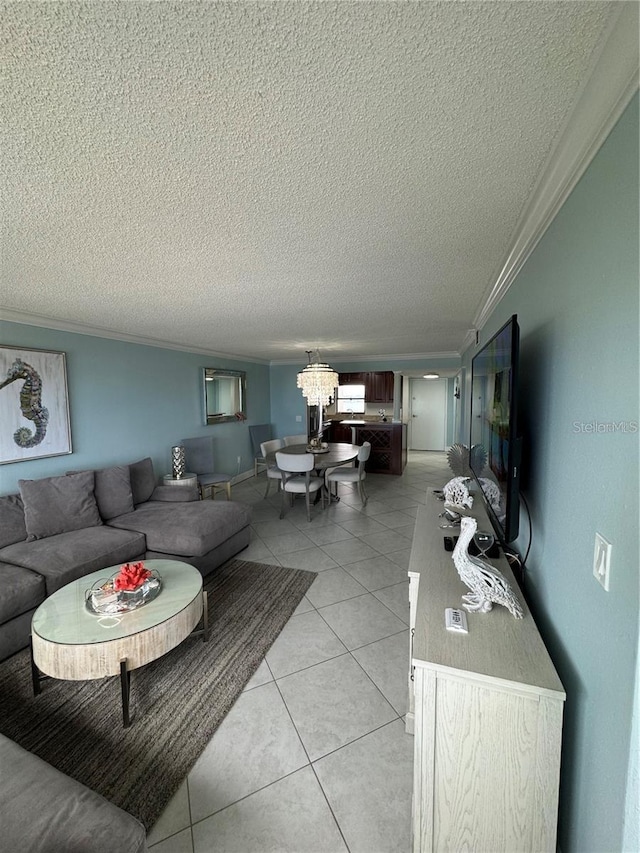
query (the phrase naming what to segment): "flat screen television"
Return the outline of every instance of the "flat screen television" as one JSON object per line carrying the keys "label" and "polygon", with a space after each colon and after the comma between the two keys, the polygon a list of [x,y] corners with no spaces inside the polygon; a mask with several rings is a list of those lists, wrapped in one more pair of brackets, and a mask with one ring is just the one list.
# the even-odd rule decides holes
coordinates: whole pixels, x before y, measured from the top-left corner
{"label": "flat screen television", "polygon": [[472,359],[470,431],[470,448],[477,448],[470,453],[470,463],[474,478],[479,487],[497,538],[504,545],[517,539],[519,523],[519,486],[521,446],[517,423],[519,335],[517,315],[513,315]]}

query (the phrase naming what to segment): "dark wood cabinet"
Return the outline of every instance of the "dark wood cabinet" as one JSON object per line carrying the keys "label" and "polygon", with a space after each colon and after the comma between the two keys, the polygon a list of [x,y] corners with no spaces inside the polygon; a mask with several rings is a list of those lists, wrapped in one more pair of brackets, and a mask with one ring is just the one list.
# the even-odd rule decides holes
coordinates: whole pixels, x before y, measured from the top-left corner
{"label": "dark wood cabinet", "polygon": [[330,430],[330,436],[329,441],[334,442],[343,442],[351,444],[352,442],[352,437],[351,426],[343,425],[337,421],[333,421]]}
{"label": "dark wood cabinet", "polygon": [[380,372],[370,372],[368,376],[368,381],[365,385],[365,402],[387,404],[393,404],[394,398],[394,375],[392,371],[384,371]]}
{"label": "dark wood cabinet", "polygon": [[354,426],[342,424],[338,421],[332,421],[331,426],[325,439],[331,442],[339,442],[352,443],[352,428],[355,432],[355,443],[360,446],[367,440],[371,445],[371,453],[366,465],[367,472],[401,475],[406,465],[407,457],[407,447],[406,443],[407,425],[402,423],[393,423],[371,422]]}
{"label": "dark wood cabinet", "polygon": [[356,443],[361,446],[367,440],[371,445],[371,451],[369,459],[366,464],[366,471],[372,473],[381,473],[401,475],[406,464],[407,455],[406,442],[406,424],[377,424],[373,423],[356,427]]}
{"label": "dark wood cabinet", "polygon": [[362,372],[339,373],[339,385],[365,385],[365,402],[392,405],[394,398],[394,375],[392,371],[366,371]]}
{"label": "dark wood cabinet", "polygon": [[366,384],[366,380],[365,378],[368,374],[361,372],[351,372],[347,373],[339,373],[339,385],[353,385]]}

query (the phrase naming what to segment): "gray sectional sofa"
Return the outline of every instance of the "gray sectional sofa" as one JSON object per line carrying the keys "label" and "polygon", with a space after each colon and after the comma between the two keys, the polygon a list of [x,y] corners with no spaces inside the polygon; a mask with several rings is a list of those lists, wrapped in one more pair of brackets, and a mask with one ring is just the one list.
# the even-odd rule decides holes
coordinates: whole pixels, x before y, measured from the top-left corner
{"label": "gray sectional sofa", "polygon": [[0,759],[1,775],[0,804],[1,848],[12,853],[117,853],[142,853],[147,850],[146,833],[142,824],[132,816],[82,784],[62,773],[41,759],[0,734]]}
{"label": "gray sectional sofa", "polygon": [[[43,479],[19,481],[20,493],[0,497],[0,661],[29,644],[31,616],[41,601],[64,585],[91,572],[139,559],[174,558],[192,564],[206,575],[249,544],[250,507],[235,501],[201,501],[196,488],[157,486],[151,458],[137,463]],[[0,821],[3,849],[39,853],[141,853],[147,849],[145,830],[140,821],[0,734]]]}
{"label": "gray sectional sofa", "polygon": [[151,459],[147,458],[130,465],[116,466],[94,471],[71,472],[59,477],[19,481],[20,493],[0,497],[0,661],[28,645],[32,615],[42,601],[62,586],[89,573],[129,561],[158,558],[177,559],[193,565],[206,575],[249,544],[250,507],[237,501],[201,501],[195,488],[167,486],[158,486]]}

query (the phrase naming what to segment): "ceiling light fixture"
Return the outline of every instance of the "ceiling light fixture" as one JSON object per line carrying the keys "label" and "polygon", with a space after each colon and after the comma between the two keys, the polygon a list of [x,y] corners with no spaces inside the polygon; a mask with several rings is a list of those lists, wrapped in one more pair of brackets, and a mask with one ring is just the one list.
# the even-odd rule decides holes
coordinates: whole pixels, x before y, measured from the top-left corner
{"label": "ceiling light fixture", "polygon": [[439,374],[435,373],[431,373],[423,375],[423,379],[433,380],[438,379],[440,378]]}
{"label": "ceiling light fixture", "polygon": [[320,361],[319,352],[316,350],[315,361],[311,361],[311,351],[306,351],[309,362],[305,368],[297,374],[297,387],[301,389],[303,395],[306,399],[309,406],[317,405],[324,406],[328,405],[330,396],[332,397],[339,382],[338,374],[326,363]]}

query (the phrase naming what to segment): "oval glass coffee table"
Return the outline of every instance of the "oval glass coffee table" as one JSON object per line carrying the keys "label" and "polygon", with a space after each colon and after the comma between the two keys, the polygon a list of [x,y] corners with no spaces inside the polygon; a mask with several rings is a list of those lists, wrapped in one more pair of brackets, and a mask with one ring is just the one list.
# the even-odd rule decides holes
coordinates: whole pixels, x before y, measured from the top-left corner
{"label": "oval glass coffee table", "polygon": [[[207,597],[200,572],[188,563],[166,560],[146,560],[145,566],[158,572],[162,581],[162,589],[155,599],[131,611],[112,614],[93,613],[86,607],[86,592],[99,581],[105,581],[119,571],[120,565],[98,571],[76,580],[56,591],[39,606],[32,619],[31,653],[34,693],[39,695],[43,676],[66,680],[85,680],[120,675],[124,726],[129,727],[130,672],[166,654],[190,635],[202,635],[208,640]],[[202,630],[194,630],[202,620]]]}

